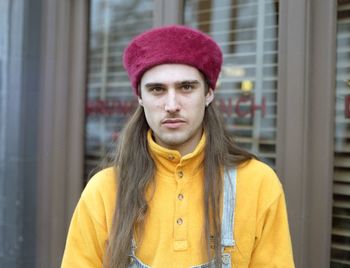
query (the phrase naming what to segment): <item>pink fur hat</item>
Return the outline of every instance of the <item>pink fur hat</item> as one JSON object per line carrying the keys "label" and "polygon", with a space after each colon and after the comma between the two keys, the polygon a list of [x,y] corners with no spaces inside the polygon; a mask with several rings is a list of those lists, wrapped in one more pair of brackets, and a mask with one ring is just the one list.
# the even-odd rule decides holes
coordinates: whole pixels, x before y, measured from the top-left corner
{"label": "pink fur hat", "polygon": [[151,29],[135,37],[126,48],[123,55],[123,61],[124,67],[127,71],[135,94],[138,95],[138,86],[143,74],[149,69],[157,65],[170,63],[179,64],[185,64],[196,68],[204,74],[211,88],[215,89],[216,83],[221,69],[222,61],[222,53],[220,48],[216,42],[209,36],[197,30],[184,26],[174,25]]}

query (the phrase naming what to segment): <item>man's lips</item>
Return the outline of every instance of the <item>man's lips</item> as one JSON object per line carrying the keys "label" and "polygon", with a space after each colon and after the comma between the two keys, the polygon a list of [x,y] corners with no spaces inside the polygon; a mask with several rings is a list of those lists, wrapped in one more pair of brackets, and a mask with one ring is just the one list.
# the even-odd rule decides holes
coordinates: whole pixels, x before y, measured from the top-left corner
{"label": "man's lips", "polygon": [[168,128],[176,128],[180,127],[184,124],[185,124],[186,121],[184,119],[178,118],[166,118],[161,121],[161,125],[162,125]]}

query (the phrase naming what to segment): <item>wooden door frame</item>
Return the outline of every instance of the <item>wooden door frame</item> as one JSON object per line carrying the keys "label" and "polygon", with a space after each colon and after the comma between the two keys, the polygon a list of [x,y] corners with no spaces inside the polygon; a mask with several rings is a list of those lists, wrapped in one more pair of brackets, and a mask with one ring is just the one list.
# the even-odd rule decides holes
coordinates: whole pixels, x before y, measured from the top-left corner
{"label": "wooden door frame", "polygon": [[39,145],[38,152],[38,158],[37,217],[37,239],[36,243],[37,253],[37,267],[59,267],[61,260],[70,219],[82,189],[84,147],[84,125],[86,65],[88,22],[88,7],[89,1],[85,0],[74,1],[66,0],[48,0],[42,1],[41,68],[40,103],[40,121],[38,140]]}
{"label": "wooden door frame", "polygon": [[284,185],[288,209],[296,267],[315,268],[330,266],[330,249],[332,206],[333,140],[335,64],[336,4],[332,1],[281,0],[280,5],[279,56],[279,71],[277,171]]}

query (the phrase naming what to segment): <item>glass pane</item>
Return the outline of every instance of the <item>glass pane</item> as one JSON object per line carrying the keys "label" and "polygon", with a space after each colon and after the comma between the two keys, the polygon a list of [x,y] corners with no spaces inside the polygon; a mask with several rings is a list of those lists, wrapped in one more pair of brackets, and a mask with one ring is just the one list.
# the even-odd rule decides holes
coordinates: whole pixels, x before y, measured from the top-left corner
{"label": "glass pane", "polygon": [[40,58],[40,33],[41,1],[21,1],[1,0],[0,5],[0,267],[13,268],[36,267],[36,254],[37,202],[38,133],[39,121],[39,105],[40,83],[39,78],[40,68],[39,64]]}
{"label": "glass pane", "polygon": [[224,117],[226,125],[241,146],[255,153],[263,160],[272,166],[275,166],[276,152],[276,126],[277,104],[277,70],[278,60],[277,56],[278,32],[278,22],[279,0],[186,0],[185,5],[184,16],[186,24],[210,34],[220,45],[224,54],[224,63],[215,97]]}
{"label": "glass pane", "polygon": [[332,236],[331,259],[331,267],[335,268],[342,267],[350,267],[350,73],[350,1],[338,0],[337,21],[337,34],[336,39],[337,43],[336,52],[336,84],[335,91],[336,95],[335,104],[335,115],[334,152],[334,168],[333,209],[333,221]]}
{"label": "glass pane", "polygon": [[91,13],[90,18],[89,62],[88,69],[86,113],[85,167],[86,179],[89,174],[100,162],[101,157],[106,155],[110,150],[113,143],[127,118],[134,110],[137,104],[137,100],[133,96],[127,74],[124,70],[122,64],[122,53],[124,48],[130,40],[134,36],[153,26],[153,0],[135,0],[131,1],[111,0],[92,0],[90,6]]}

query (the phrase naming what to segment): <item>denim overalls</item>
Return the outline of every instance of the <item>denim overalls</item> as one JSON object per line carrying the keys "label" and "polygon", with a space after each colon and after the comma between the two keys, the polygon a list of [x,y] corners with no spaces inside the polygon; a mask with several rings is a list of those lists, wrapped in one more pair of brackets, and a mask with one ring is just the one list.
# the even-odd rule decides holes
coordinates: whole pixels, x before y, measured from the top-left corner
{"label": "denim overalls", "polygon": [[[222,258],[222,268],[231,268],[231,255],[228,253],[224,253],[224,247],[231,247],[235,246],[235,241],[233,235],[234,223],[234,219],[236,191],[236,181],[237,173],[236,169],[233,168],[229,170],[225,170],[224,181],[224,185],[222,220],[221,228],[222,230],[221,240]],[[149,266],[144,264],[136,257],[135,253],[136,245],[133,239],[132,246],[130,256],[130,263],[129,268],[152,268]],[[214,263],[212,260],[211,262],[197,266],[194,266],[190,268],[207,268],[214,267]]]}

